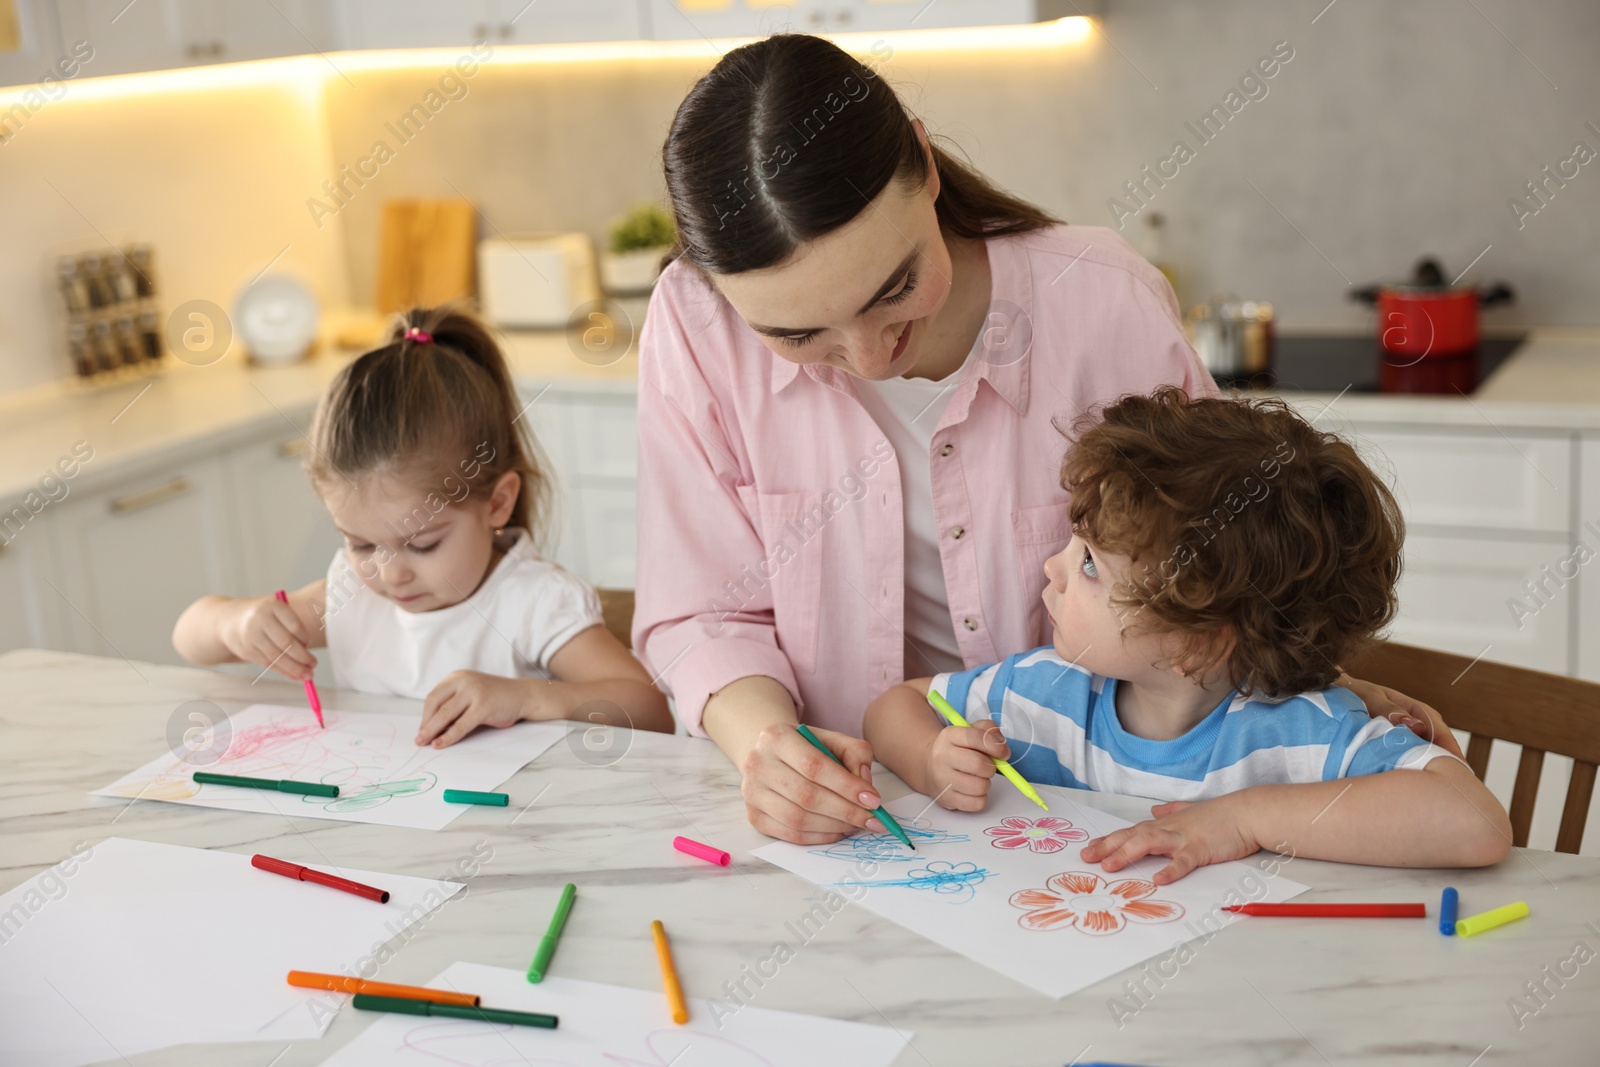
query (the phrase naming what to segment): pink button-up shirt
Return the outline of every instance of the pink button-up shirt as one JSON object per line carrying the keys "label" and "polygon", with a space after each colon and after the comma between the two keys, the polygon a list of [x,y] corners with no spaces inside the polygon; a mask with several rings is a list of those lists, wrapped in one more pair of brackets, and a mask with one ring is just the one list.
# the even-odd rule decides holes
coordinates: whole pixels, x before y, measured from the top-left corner
{"label": "pink button-up shirt", "polygon": [[[654,291],[642,337],[639,397],[638,577],[633,636],[636,651],[670,694],[690,733],[704,736],[700,715],[709,696],[742,676],[769,676],[789,689],[806,723],[859,736],[867,703],[904,676],[905,535],[899,470],[893,448],[858,399],[850,374],[831,367],[798,365],[775,356],[689,263],[668,267]],[[1194,394],[1217,392],[1182,333],[1176,299],[1165,278],[1108,228],[1063,226],[987,242],[992,284],[991,317],[944,408],[929,454],[936,523],[952,618],[963,662],[970,668],[1050,640],[1041,601],[1044,562],[1071,537],[1067,495],[1058,482],[1066,441],[1054,425],[1118,397],[1175,382]]]}

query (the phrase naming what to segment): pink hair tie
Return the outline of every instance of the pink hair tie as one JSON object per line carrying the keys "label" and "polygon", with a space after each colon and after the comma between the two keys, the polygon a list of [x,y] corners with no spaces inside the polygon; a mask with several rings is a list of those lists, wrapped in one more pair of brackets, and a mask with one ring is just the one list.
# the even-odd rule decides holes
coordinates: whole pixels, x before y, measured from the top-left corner
{"label": "pink hair tie", "polygon": [[429,333],[416,326],[410,326],[406,330],[403,336],[408,340],[423,344],[431,343],[434,337]]}

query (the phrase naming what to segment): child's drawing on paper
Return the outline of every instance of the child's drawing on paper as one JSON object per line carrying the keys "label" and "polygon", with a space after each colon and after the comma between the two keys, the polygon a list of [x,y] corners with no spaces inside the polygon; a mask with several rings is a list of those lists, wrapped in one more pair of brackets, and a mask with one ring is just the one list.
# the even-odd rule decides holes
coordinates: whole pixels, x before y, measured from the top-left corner
{"label": "child's drawing on paper", "polygon": [[1088,935],[1106,935],[1118,933],[1131,921],[1141,923],[1166,923],[1182,917],[1185,908],[1170,901],[1150,899],[1157,887],[1151,880],[1129,878],[1110,883],[1098,875],[1090,872],[1066,872],[1050,876],[1044,889],[1027,889],[1012,894],[1010,904],[1027,912],[1017,920],[1023,928],[1041,931],[1071,926]]}
{"label": "child's drawing on paper", "polygon": [[971,862],[952,863],[948,861],[934,860],[907,873],[906,877],[893,879],[840,882],[828,884],[825,888],[844,888],[853,889],[890,887],[926,890],[952,898],[950,903],[965,903],[973,899],[975,886],[991,876],[992,872]]}
{"label": "child's drawing on paper", "polygon": [[1050,816],[1035,819],[1014,816],[1002,819],[1000,824],[986,828],[984,833],[992,839],[990,843],[996,848],[1011,849],[1026,848],[1029,852],[1050,854],[1060,851],[1070,843],[1086,841],[1089,837],[1088,832],[1075,826],[1067,819]]}
{"label": "child's drawing on paper", "polygon": [[[846,861],[911,862],[922,858],[907,849],[898,839],[888,832],[855,835],[823,848],[809,850],[812,855]],[[970,839],[968,835],[951,833],[942,829],[932,828],[927,819],[900,819],[902,829],[919,849],[929,845],[967,843]]]}

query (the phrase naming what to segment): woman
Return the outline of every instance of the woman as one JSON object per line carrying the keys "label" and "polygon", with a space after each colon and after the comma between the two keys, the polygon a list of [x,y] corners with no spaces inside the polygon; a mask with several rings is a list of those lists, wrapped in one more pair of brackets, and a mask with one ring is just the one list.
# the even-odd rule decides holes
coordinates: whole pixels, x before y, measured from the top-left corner
{"label": "woman", "polygon": [[[876,824],[870,747],[859,738],[866,703],[902,678],[977,665],[1050,641],[1040,598],[1044,561],[1072,536],[1058,469],[1064,442],[1053,423],[1124,394],[1177,383],[1193,394],[1216,391],[1185,339],[1171,286],[1111,230],[1070,226],[1000,190],[936,145],[873,71],[822,38],[783,34],[730,51],[681,103],[664,147],[665,174],[681,245],[654,292],[641,343],[638,589],[633,645],[667,690],[691,733],[713,738],[741,770],[748,817],[766,835],[818,844]],[[844,764],[828,762],[793,729],[802,716]]]}

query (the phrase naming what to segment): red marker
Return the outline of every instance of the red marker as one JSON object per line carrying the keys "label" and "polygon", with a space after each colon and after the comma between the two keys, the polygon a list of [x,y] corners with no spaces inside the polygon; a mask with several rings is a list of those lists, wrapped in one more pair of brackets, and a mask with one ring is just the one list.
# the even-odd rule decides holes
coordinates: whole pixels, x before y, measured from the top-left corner
{"label": "red marker", "polygon": [[387,891],[328,874],[297,864],[257,854],[250,859],[252,866],[272,873],[337,889],[387,904],[391,896]]}
{"label": "red marker", "polygon": [[1334,917],[1413,918],[1426,916],[1426,906],[1421,903],[1335,903],[1313,904],[1279,903],[1250,903],[1239,905],[1224,906],[1223,910],[1253,916]]}
{"label": "red marker", "polygon": [[[311,708],[315,713],[320,727],[325,728],[320,701],[313,679],[307,678],[303,682],[306,695]],[[278,590],[274,595],[280,603],[289,604],[285,590]]]}

